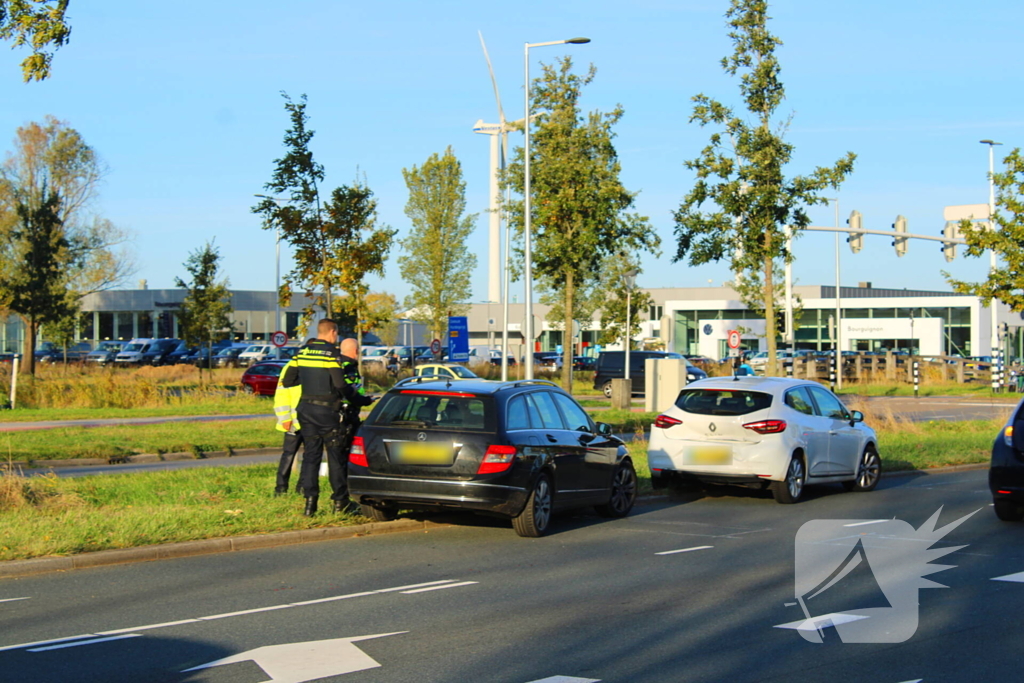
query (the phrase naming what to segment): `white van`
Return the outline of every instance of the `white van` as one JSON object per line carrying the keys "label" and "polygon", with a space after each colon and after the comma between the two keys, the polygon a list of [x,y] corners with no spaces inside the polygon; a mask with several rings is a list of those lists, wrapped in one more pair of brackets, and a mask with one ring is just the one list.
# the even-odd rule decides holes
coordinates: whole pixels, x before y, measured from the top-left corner
{"label": "white van", "polygon": [[133,339],[118,352],[114,360],[115,364],[124,365],[129,365],[133,364],[138,365],[142,363],[143,355],[150,350],[155,340],[148,338],[142,338],[138,339]]}
{"label": "white van", "polygon": [[238,366],[245,367],[255,363],[275,356],[274,347],[272,344],[254,344],[247,347],[238,357]]}

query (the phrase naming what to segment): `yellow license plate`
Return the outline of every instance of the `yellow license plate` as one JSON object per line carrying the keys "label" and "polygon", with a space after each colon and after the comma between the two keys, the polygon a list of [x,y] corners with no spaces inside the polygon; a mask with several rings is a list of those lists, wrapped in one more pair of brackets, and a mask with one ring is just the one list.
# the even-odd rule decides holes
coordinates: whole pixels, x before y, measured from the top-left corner
{"label": "yellow license plate", "polygon": [[732,449],[728,446],[706,445],[708,446],[695,446],[687,449],[686,456],[687,464],[694,465],[730,465],[732,462]]}
{"label": "yellow license plate", "polygon": [[402,444],[395,444],[395,462],[399,464],[414,465],[450,465],[453,460],[453,450],[450,445],[422,443],[406,443]]}

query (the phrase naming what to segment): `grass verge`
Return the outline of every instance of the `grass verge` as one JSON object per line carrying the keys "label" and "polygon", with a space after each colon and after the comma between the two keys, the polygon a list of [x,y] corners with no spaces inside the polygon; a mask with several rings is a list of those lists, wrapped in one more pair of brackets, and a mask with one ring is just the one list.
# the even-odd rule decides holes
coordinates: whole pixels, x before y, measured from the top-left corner
{"label": "grass verge", "polygon": [[144,453],[192,452],[198,456],[205,452],[281,445],[281,434],[275,430],[272,415],[265,418],[218,422],[179,422],[162,424],[88,428],[63,428],[44,430],[0,433],[0,457],[19,462],[25,462],[31,459],[105,458]]}
{"label": "grass verge", "polygon": [[[301,516],[302,499],[298,496],[271,497],[276,465],[184,470],[127,475],[112,475],[63,479],[53,476],[27,478],[14,475],[0,475],[0,560],[24,559],[204,539],[363,523],[365,518],[324,511],[312,519]],[[329,506],[326,495],[321,495],[322,504]]]}

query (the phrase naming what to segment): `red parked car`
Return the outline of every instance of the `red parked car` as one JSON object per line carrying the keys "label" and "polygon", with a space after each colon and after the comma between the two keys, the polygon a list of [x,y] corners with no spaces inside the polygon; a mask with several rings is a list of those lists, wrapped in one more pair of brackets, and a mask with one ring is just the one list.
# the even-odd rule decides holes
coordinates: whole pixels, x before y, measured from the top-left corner
{"label": "red parked car", "polygon": [[274,396],[278,380],[283,368],[287,364],[288,360],[269,360],[256,363],[247,369],[241,378],[242,390],[247,393],[265,396]]}

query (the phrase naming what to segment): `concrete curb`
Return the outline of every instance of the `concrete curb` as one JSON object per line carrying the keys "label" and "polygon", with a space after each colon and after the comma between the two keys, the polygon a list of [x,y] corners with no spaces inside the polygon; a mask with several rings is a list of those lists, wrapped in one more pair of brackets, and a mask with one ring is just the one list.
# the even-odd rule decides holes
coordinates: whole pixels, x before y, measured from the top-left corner
{"label": "concrete curb", "polygon": [[375,522],[353,526],[316,528],[259,535],[209,539],[142,547],[99,551],[71,556],[8,561],[0,563],[0,579],[28,576],[41,573],[72,570],[120,564],[188,557],[218,553],[268,548],[296,544],[411,531],[424,531],[449,525],[423,520],[402,519],[389,522]]}

